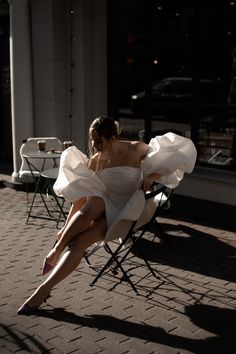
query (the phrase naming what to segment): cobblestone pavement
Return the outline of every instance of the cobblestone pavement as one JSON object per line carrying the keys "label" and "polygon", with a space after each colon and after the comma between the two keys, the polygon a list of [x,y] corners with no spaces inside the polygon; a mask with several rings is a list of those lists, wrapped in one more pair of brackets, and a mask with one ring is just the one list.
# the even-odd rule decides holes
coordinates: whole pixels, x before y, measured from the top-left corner
{"label": "cobblestone pavement", "polygon": [[[235,274],[236,253],[235,249],[236,233],[204,225],[161,217],[160,221],[168,234],[167,242],[152,239],[148,234],[143,242],[147,252],[147,258],[159,273],[160,279],[156,279],[147,273],[141,260],[137,257],[129,260],[133,281],[138,282],[139,296],[135,294],[128,284],[123,281],[119,283],[114,277],[108,276],[102,277],[94,288],[89,285],[96,273],[85,262],[52,292],[52,296],[34,316],[20,316],[16,314],[17,309],[22,303],[42,281],[42,260],[52,246],[56,232],[56,222],[39,219],[30,219],[26,225],[26,193],[8,188],[0,188],[0,195],[0,325],[0,353],[73,353],[90,354],[107,353],[124,354],[128,353],[155,354],[191,353],[202,354],[209,353],[216,354],[235,353],[236,341],[236,295]],[[107,256],[103,249],[93,256],[93,264],[103,264]]]}

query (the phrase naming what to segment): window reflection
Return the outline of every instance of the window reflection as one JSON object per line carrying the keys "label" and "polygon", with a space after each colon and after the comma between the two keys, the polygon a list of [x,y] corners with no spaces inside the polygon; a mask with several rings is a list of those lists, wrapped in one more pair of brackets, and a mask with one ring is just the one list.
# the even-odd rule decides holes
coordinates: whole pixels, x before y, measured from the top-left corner
{"label": "window reflection", "polygon": [[[195,2],[191,0],[121,0],[116,2],[116,9],[113,13],[117,26],[113,28],[113,35],[117,40],[116,45],[112,44],[111,62],[114,57],[113,68],[110,77],[113,87],[111,96],[113,109],[110,113],[119,120],[123,129],[123,137],[143,139],[145,127],[151,130],[152,136],[171,130],[185,136],[193,138],[198,150],[198,164],[225,169],[235,170],[236,87],[236,2],[231,0],[210,0],[206,2]],[[147,120],[151,120],[151,125],[146,125]]]}
{"label": "window reflection", "polygon": [[236,156],[235,152],[236,130],[235,132],[236,115],[233,113],[230,114],[222,113],[212,115],[203,117],[201,120],[200,127],[198,131],[198,139],[199,162],[209,166],[213,165],[230,169],[235,169],[235,160]]}

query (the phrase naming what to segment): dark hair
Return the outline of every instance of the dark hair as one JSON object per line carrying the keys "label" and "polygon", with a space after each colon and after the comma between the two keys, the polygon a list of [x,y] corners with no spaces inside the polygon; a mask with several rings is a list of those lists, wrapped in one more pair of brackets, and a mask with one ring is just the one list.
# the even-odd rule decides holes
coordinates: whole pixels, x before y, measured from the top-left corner
{"label": "dark hair", "polygon": [[[94,154],[95,152],[100,151],[101,151],[101,137],[106,138],[104,139],[109,140],[113,137],[117,138],[119,135],[119,124],[111,118],[106,116],[102,116],[95,118],[91,125],[89,131],[89,148],[90,156]],[[95,140],[96,137],[96,142]]]}

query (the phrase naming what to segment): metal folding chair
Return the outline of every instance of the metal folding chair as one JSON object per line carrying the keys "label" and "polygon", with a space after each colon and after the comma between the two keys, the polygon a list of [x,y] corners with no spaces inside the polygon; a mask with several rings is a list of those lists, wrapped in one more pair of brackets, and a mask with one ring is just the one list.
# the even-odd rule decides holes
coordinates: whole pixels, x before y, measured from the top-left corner
{"label": "metal folding chair", "polygon": [[[127,271],[124,266],[125,261],[132,252],[138,253],[140,257],[144,262],[148,269],[155,278],[159,278],[156,271],[155,271],[138,245],[140,240],[142,239],[145,233],[149,231],[151,226],[153,230],[153,225],[155,225],[155,236],[158,236],[158,233],[161,232],[161,238],[165,237],[165,233],[157,221],[157,217],[162,207],[168,205],[170,197],[173,191],[167,187],[159,184],[156,184],[151,192],[147,192],[145,195],[145,201],[146,201],[144,209],[140,217],[136,221],[131,221],[130,220],[128,230],[126,225],[127,232],[118,243],[116,239],[116,247],[114,250],[114,241],[112,247],[108,244],[111,243],[105,239],[102,245],[110,256],[106,263],[102,267],[90,285],[94,286],[101,276],[111,272],[116,276],[120,270],[123,277],[130,285],[134,291],[138,294],[137,288],[132,281]],[[89,258],[102,246],[98,245],[89,252],[85,254],[85,259],[89,266],[92,266]]]}

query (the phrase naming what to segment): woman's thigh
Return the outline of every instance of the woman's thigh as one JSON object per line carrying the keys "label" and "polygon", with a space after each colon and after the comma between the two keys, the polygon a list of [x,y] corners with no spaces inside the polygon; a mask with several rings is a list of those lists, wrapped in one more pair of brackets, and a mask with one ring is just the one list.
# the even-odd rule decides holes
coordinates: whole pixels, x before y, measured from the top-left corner
{"label": "woman's thigh", "polygon": [[93,222],[92,223],[88,229],[82,232],[75,237],[71,243],[69,248],[75,248],[78,250],[83,252],[94,243],[104,240],[105,235],[107,230],[107,224],[105,216],[102,216],[102,217],[98,219]]}
{"label": "woman's thigh", "polygon": [[83,197],[79,199],[75,201],[74,201],[72,205],[75,211],[79,211],[86,203],[87,202],[87,198],[85,197]]}
{"label": "woman's thigh", "polygon": [[105,204],[102,198],[96,197],[89,197],[91,198],[87,198],[86,202],[79,210],[74,213],[68,222],[63,231],[63,235],[61,236],[65,237],[68,236],[70,239],[75,237],[87,230],[88,230],[93,223],[94,222],[102,217],[105,219]]}
{"label": "woman's thigh", "polygon": [[80,211],[83,215],[89,217],[87,218],[91,220],[91,222],[96,220],[102,217],[103,216],[105,216],[105,203],[103,199],[100,197],[94,196],[92,197],[87,197],[87,201],[86,202],[80,209]]}

